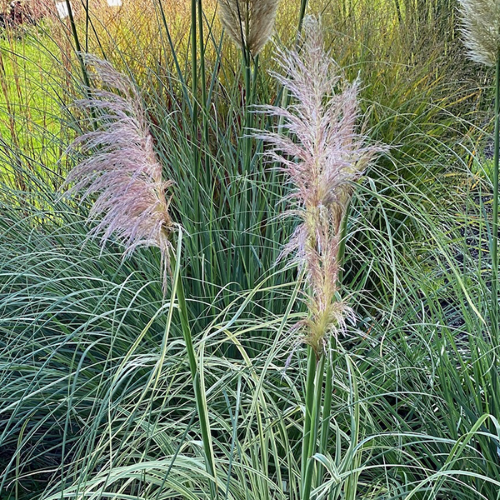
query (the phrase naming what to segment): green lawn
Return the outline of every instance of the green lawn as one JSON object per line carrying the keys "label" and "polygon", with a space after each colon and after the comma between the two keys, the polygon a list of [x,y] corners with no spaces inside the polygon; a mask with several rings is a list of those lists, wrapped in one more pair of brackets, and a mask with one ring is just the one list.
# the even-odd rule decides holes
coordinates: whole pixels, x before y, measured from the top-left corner
{"label": "green lawn", "polygon": [[68,99],[68,95],[60,90],[64,87],[64,74],[62,65],[58,58],[59,51],[57,45],[48,36],[33,28],[18,38],[13,36],[0,39],[0,139],[3,146],[0,150],[0,161],[1,175],[9,177],[12,164],[20,157],[29,169],[38,169],[42,165],[48,168],[54,168],[62,153],[62,142],[67,136],[61,122],[61,108]]}

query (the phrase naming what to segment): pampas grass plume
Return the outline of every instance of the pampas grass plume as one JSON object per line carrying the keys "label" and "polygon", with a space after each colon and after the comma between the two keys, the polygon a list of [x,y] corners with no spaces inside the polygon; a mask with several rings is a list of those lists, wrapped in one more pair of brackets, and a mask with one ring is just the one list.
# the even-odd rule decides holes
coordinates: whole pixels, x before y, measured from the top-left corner
{"label": "pampas grass plume", "polygon": [[462,31],[464,38],[464,43],[468,49],[470,58],[475,61],[490,66],[495,66],[500,52],[500,0],[459,0],[462,23]]}
{"label": "pampas grass plume", "polygon": [[103,247],[113,234],[126,246],[124,256],[128,256],[139,246],[159,248],[162,256],[163,284],[165,288],[171,247],[169,236],[174,226],[170,217],[165,193],[173,182],[163,180],[161,164],[157,160],[141,99],[131,81],[107,62],[90,55],[85,55],[87,67],[91,68],[96,88],[87,88],[89,97],[76,102],[77,106],[91,116],[92,130],[84,133],[73,142],[69,149],[78,151],[86,157],[68,174],[65,185],[71,185],[68,194],[82,193],[82,199],[97,195],[89,215],[89,221],[99,220],[97,224],[88,236],[100,235]]}
{"label": "pampas grass plume", "polygon": [[222,23],[229,35],[238,46],[243,50],[247,50],[255,57],[263,48],[271,36],[273,32],[274,23],[277,11],[279,0],[219,0],[220,15]]}
{"label": "pampas grass plume", "polygon": [[260,107],[261,111],[276,116],[284,125],[285,131],[257,133],[258,137],[272,146],[268,154],[271,160],[280,165],[293,189],[290,199],[292,206],[289,212],[301,221],[290,241],[284,248],[283,255],[293,253],[299,265],[305,272],[307,282],[306,299],[309,312],[309,318],[296,326],[304,332],[304,339],[319,357],[330,334],[336,337],[345,330],[345,319],[353,316],[353,312],[340,298],[339,279],[342,224],[351,195],[353,183],[360,177],[375,155],[386,148],[366,144],[365,138],[357,132],[359,114],[358,103],[358,82],[351,84],[345,82],[335,61],[324,51],[320,22],[308,17],[305,27],[301,50],[278,50],[276,60],[281,71],[272,74],[295,101],[289,107],[269,106]]}

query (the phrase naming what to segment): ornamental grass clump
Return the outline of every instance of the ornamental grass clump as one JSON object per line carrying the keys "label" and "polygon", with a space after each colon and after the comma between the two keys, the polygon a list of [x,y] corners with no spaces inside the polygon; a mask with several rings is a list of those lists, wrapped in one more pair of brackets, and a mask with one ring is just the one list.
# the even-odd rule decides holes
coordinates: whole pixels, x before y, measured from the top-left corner
{"label": "ornamental grass clump", "polygon": [[98,221],[95,227],[90,230],[89,236],[100,235],[103,247],[114,234],[125,246],[124,256],[128,256],[139,246],[160,248],[162,260],[163,282],[165,287],[171,250],[170,235],[174,227],[169,212],[169,201],[165,195],[173,181],[163,180],[162,167],[155,155],[153,144],[141,98],[134,86],[128,78],[114,69],[112,64],[89,55],[85,55],[86,67],[93,69],[89,73],[94,83],[99,83],[101,88],[87,88],[88,98],[76,101],[77,107],[88,112],[90,123],[90,131],[84,133],[71,144],[71,150],[79,150],[85,157],[68,175],[66,185],[72,184],[68,194],[82,193],[82,200],[97,195],[89,214],[89,222]]}
{"label": "ornamental grass clump", "polygon": [[474,61],[492,67],[496,67],[495,90],[495,103],[494,118],[495,122],[494,133],[493,193],[492,216],[492,234],[490,245],[492,269],[490,323],[493,338],[497,347],[500,346],[500,339],[498,301],[498,196],[500,144],[499,138],[500,128],[500,2],[496,0],[459,0],[462,25],[463,40],[468,50],[469,57]]}
{"label": "ornamental grass clump", "polygon": [[309,317],[298,326],[304,333],[304,341],[320,356],[330,335],[336,337],[345,329],[345,318],[352,317],[353,312],[340,298],[339,272],[341,264],[342,230],[354,183],[362,174],[376,153],[382,151],[383,147],[366,144],[365,138],[357,132],[359,114],[358,99],[359,81],[350,84],[345,81],[336,63],[323,48],[323,40],[319,23],[309,18],[305,24],[305,33],[301,50],[279,50],[276,60],[283,73],[272,73],[295,102],[288,107],[266,106],[261,110],[277,117],[282,121],[282,130],[257,135],[272,146],[269,156],[286,175],[293,189],[289,197],[293,206],[289,213],[298,217],[301,221],[282,254],[294,254],[298,264],[305,272],[307,287],[306,293]]}

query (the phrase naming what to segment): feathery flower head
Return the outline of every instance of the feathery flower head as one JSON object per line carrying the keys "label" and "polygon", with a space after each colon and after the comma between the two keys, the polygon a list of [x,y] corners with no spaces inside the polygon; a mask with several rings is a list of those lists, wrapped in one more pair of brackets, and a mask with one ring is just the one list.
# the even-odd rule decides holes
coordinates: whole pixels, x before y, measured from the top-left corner
{"label": "feathery flower head", "polygon": [[262,49],[272,35],[279,0],[219,0],[219,4],[222,24],[235,43],[243,50],[247,49],[255,57]]}
{"label": "feathery flower head", "polygon": [[317,20],[309,17],[305,23],[301,50],[279,50],[276,59],[281,71],[272,74],[293,98],[293,104],[286,108],[275,106],[263,106],[261,110],[279,118],[287,134],[276,132],[260,132],[257,136],[273,146],[267,156],[280,165],[294,189],[290,197],[293,203],[292,215],[298,215],[301,221],[290,241],[284,248],[282,255],[294,253],[299,266],[305,270],[307,285],[306,292],[309,318],[299,325],[305,333],[305,340],[320,356],[328,335],[336,336],[345,330],[345,319],[353,316],[353,312],[339,297],[339,278],[342,223],[352,191],[352,185],[362,174],[375,155],[386,148],[367,144],[364,137],[357,132],[358,113],[358,81],[350,84],[345,81],[336,63],[324,49],[321,28]]}
{"label": "feathery flower head", "polygon": [[68,193],[82,192],[82,199],[98,194],[89,215],[89,222],[99,218],[98,224],[91,231],[89,236],[101,235],[102,246],[114,235],[126,246],[124,256],[129,256],[138,246],[154,246],[159,248],[162,256],[163,282],[165,288],[169,262],[170,241],[169,236],[174,227],[168,211],[169,202],[164,195],[173,182],[163,180],[161,164],[157,160],[141,99],[132,82],[107,62],[86,54],[86,65],[93,70],[92,78],[103,88],[88,88],[89,97],[75,102],[79,108],[90,112],[93,129],[77,138],[69,148],[78,150],[87,156],[68,175],[65,185],[73,184]]}
{"label": "feathery flower head", "polygon": [[462,23],[462,31],[464,38],[464,42],[469,51],[469,55],[472,60],[490,66],[495,66],[500,52],[500,0],[459,0]]}

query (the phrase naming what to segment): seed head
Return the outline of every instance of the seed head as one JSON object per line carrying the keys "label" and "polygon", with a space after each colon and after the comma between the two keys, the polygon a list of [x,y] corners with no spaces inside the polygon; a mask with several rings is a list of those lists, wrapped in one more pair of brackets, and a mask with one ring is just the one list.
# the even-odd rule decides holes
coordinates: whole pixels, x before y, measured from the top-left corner
{"label": "seed head", "polygon": [[309,18],[306,22],[301,50],[278,50],[276,61],[281,71],[273,74],[294,100],[288,108],[273,106],[262,107],[261,110],[279,118],[285,131],[259,133],[257,137],[272,145],[268,155],[271,160],[279,164],[294,189],[289,198],[292,203],[291,213],[302,220],[281,255],[293,253],[297,262],[305,271],[307,282],[306,299],[310,317],[299,325],[305,330],[305,341],[320,355],[328,335],[336,336],[345,330],[345,319],[353,315],[352,310],[340,299],[339,278],[342,222],[351,196],[353,183],[360,177],[374,156],[385,148],[366,144],[365,138],[357,132],[359,114],[358,101],[358,82],[347,83],[335,62],[324,49],[321,28],[317,20]]}
{"label": "seed head", "polygon": [[272,35],[279,0],[219,0],[219,5],[222,24],[235,43],[243,50],[248,50],[254,56],[259,53]]}
{"label": "seed head", "polygon": [[82,199],[98,194],[89,215],[89,221],[99,220],[97,224],[90,232],[89,236],[101,235],[102,246],[114,235],[125,245],[124,256],[128,256],[139,246],[154,246],[159,248],[162,256],[163,282],[165,287],[168,267],[170,246],[169,235],[174,227],[168,211],[169,202],[164,195],[173,182],[163,180],[162,167],[156,157],[141,98],[131,81],[106,61],[87,55],[86,63],[97,86],[99,82],[102,88],[88,88],[88,99],[77,100],[76,105],[90,115],[91,131],[84,133],[73,142],[69,149],[78,151],[86,157],[69,173],[65,185],[72,185],[68,192],[72,194],[82,192]]}
{"label": "seed head", "polygon": [[470,58],[475,61],[490,66],[495,66],[500,53],[500,0],[459,0],[462,25],[462,32],[465,44],[468,49]]}

